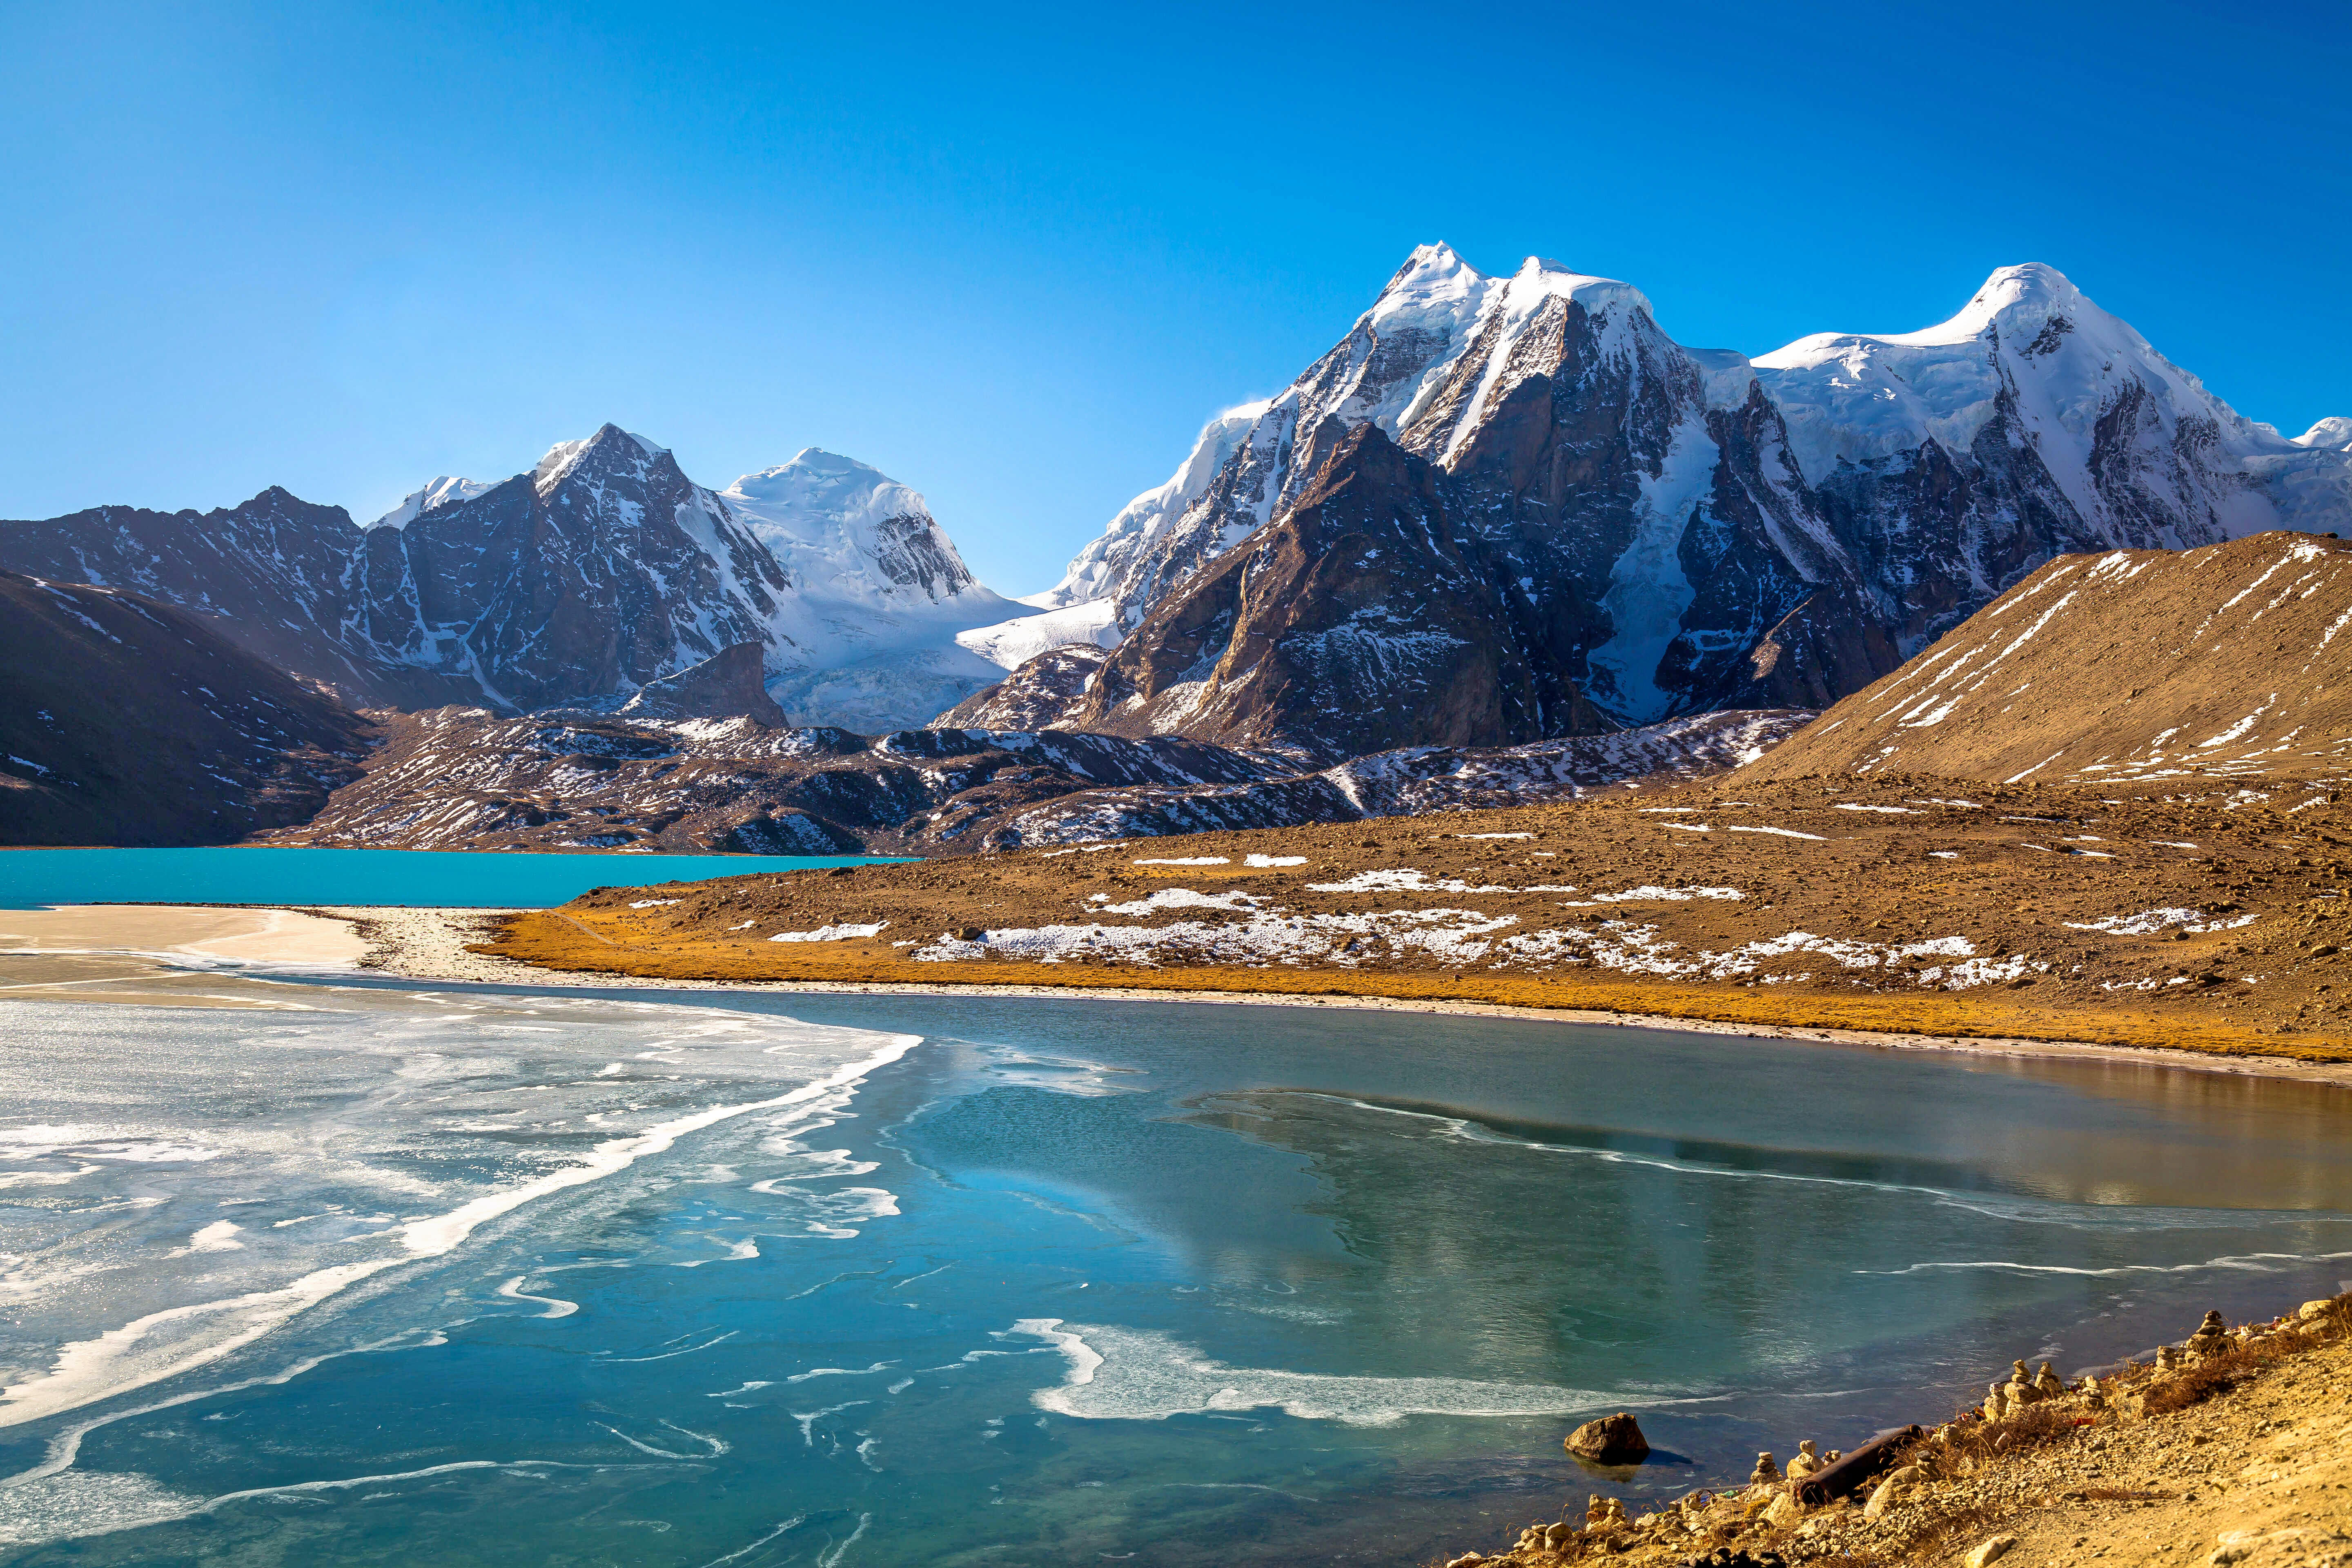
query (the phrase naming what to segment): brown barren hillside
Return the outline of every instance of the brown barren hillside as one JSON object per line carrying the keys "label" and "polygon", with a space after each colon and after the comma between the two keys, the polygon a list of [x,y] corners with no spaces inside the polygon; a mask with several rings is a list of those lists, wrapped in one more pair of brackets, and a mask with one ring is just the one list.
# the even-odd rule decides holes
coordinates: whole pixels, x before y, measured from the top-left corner
{"label": "brown barren hillside", "polygon": [[1738,777],[1754,781],[1840,774],[1900,773],[1975,780],[2142,787],[2226,779],[2323,780],[2352,773],[2352,544],[2329,536],[2271,532],[2188,552],[2127,551],[2058,557],[1895,672],[1844,700]]}
{"label": "brown barren hillside", "polygon": [[1370,996],[1606,1011],[1746,1024],[2032,1038],[2352,1061],[2352,810],[2316,790],[2265,792],[2230,783],[2196,796],[2130,801],[2077,787],[1953,785],[1911,776],[1750,785],[1737,774],[1682,788],[1496,810],[1181,836],[592,892],[560,909],[513,916],[487,952],[555,969],[692,981],[1028,985]]}

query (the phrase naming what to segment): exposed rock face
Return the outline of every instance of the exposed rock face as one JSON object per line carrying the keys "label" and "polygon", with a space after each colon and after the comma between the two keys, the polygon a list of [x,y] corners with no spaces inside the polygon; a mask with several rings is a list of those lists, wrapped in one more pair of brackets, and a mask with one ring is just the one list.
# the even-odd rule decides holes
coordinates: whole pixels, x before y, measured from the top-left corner
{"label": "exposed rock face", "polygon": [[1622,1412],[1580,1425],[1563,1442],[1568,1452],[1595,1463],[1608,1465],[1631,1465],[1640,1463],[1651,1451],[1635,1418],[1631,1414]]}
{"label": "exposed rock face", "polygon": [[761,648],[757,643],[745,642],[730,647],[709,659],[678,673],[646,683],[617,712],[621,717],[647,719],[749,718],[764,726],[781,727],[787,723],[783,710],[767,695],[762,684]]}
{"label": "exposed rock face", "polygon": [[1298,502],[1154,611],[1091,681],[1076,711],[1076,727],[1110,733],[1186,732],[1238,743],[1294,747],[1336,759],[1407,744],[1497,745],[1612,728],[1581,697],[1533,606],[1511,601],[1465,552],[1444,513],[1434,469],[1365,423],[1346,433]]}
{"label": "exposed rock face", "polygon": [[0,844],[215,845],[310,817],[336,786],[358,775],[370,732],[365,721],[320,691],[296,680],[218,634],[219,624],[122,591],[0,574]]}
{"label": "exposed rock face", "polygon": [[366,532],[349,618],[355,638],[391,665],[471,676],[492,703],[525,710],[586,700],[623,700],[640,685],[678,672],[740,642],[767,643],[790,583],[779,563],[712,495],[686,478],[668,452],[607,424],[587,439],[554,447],[535,469],[468,500],[427,510],[404,526]]}
{"label": "exposed rock face", "polygon": [[[2005,268],[1950,321],[1910,335],[1819,335],[1758,360],[1674,343],[1636,289],[1533,259],[1508,279],[1479,275],[1443,246],[1416,253],[1343,341],[1238,431],[1236,416],[1212,426],[1177,481],[1137,500],[1052,593],[1061,618],[1097,605],[1103,634],[1171,645],[1121,652],[1120,669],[1148,666],[1179,687],[1192,641],[1236,602],[1224,563],[1303,504],[1354,430],[1373,426],[1434,469],[1432,489],[1456,558],[1506,609],[1515,636],[1612,721],[1636,723],[1709,707],[1824,705],[1876,680],[2056,553],[2091,549],[2200,546],[2276,526],[2322,530],[2352,522],[2352,450],[2334,420],[2293,441],[2238,416],[2048,267]],[[1240,696],[1222,710],[1161,699],[1149,678],[1119,693],[1129,728],[1267,727]],[[1329,572],[1288,584],[1309,599],[1353,591]],[[1551,703],[1545,734],[1575,733],[1578,705]],[[1291,612],[1302,624],[1341,613],[1303,605]]]}
{"label": "exposed rock face", "polygon": [[2352,542],[2277,531],[2187,552],[2121,551],[2055,559],[1894,673],[1842,701],[1753,769],[1758,779],[1837,773],[1906,773],[1997,782],[2138,784],[2207,776],[2283,779],[2342,777],[2352,766]]}

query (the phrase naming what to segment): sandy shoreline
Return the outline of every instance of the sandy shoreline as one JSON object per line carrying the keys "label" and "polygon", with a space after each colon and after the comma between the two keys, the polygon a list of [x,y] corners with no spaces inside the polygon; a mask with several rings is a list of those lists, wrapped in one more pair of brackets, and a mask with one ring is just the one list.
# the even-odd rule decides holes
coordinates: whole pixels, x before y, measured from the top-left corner
{"label": "sandy shoreline", "polygon": [[[1531,1007],[1446,999],[1019,984],[691,980],[551,970],[467,949],[488,939],[509,909],[341,905],[298,907],[87,905],[0,912],[0,946],[16,953],[105,952],[187,955],[306,970],[348,970],[410,980],[554,988],[847,994],[1024,997],[1247,1006],[1281,1006],[1489,1017],[1800,1041],[1963,1056],[2081,1061],[2237,1076],[2291,1079],[2352,1088],[2352,1065],[2077,1042],[1809,1027],[1768,1028],[1748,1024],[1634,1013]],[[0,984],[0,994],[52,987]],[[164,966],[154,963],[135,977],[152,980]]]}

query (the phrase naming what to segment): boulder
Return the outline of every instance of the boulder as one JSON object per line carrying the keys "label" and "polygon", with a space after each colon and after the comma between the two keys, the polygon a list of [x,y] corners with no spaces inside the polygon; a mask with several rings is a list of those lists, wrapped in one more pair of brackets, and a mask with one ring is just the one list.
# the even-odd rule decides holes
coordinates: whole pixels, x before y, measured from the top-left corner
{"label": "boulder", "polygon": [[2018,1543],[2014,1535],[1996,1535],[1984,1542],[1968,1552],[1962,1559],[1963,1568],[1984,1568],[2003,1556]]}
{"label": "boulder", "polygon": [[1811,1475],[1822,1468],[1822,1461],[1817,1453],[1814,1440],[1808,1439],[1800,1441],[1798,1455],[1793,1458],[1787,1467],[1787,1474],[1792,1480]]}
{"label": "boulder", "polygon": [[1651,1450],[1633,1415],[1622,1412],[1581,1425],[1564,1440],[1565,1450],[1581,1458],[1603,1465],[1626,1465],[1641,1463]]}

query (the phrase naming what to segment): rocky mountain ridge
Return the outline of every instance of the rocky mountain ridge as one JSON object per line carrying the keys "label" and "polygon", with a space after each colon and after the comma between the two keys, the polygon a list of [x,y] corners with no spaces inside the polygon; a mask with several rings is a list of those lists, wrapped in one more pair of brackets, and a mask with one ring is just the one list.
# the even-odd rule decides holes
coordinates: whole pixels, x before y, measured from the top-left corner
{"label": "rocky mountain ridge", "polygon": [[954,644],[955,632],[1017,608],[976,583],[918,494],[864,466],[809,448],[791,463],[739,479],[725,496],[692,482],[667,450],[608,424],[585,439],[557,444],[530,472],[495,484],[442,476],[363,530],[340,508],[315,506],[274,489],[238,507],[201,514],[107,507],[44,521],[0,523],[0,565],[60,580],[123,586],[218,620],[226,635],[283,668],[331,686],[355,704],[417,709],[464,701],[511,711],[567,705],[620,706],[639,690],[748,643],[798,719],[843,717],[870,731],[916,722],[994,679],[1001,671]]}
{"label": "rocky mountain ridge", "polygon": [[[1819,334],[1758,359],[1675,343],[1638,289],[1533,258],[1507,279],[1480,275],[1446,247],[1419,248],[1344,339],[1278,397],[1212,424],[1178,477],[1135,502],[1039,602],[1054,606],[1028,630],[1118,647],[1097,686],[1055,710],[1020,672],[996,700],[1069,722],[1265,739],[1313,733],[1317,706],[1276,673],[1303,657],[1372,690],[1393,650],[1377,640],[1333,663],[1328,624],[1365,591],[1334,556],[1297,588],[1331,603],[1295,608],[1279,636],[1251,618],[1219,620],[1234,587],[1224,561],[1245,542],[1265,559],[1285,549],[1258,536],[1302,506],[1360,429],[1370,428],[1431,468],[1433,505],[1482,594],[1507,607],[1481,659],[1567,685],[1612,722],[1634,723],[1717,706],[1826,705],[1882,677],[2046,560],[2074,550],[2192,548],[2280,526],[2317,531],[2352,521],[2352,426],[2327,420],[2294,441],[2239,416],[2049,267],[2004,268],[1950,321],[1914,334]],[[1560,700],[1534,733],[1573,733],[1584,715]],[[1496,744],[1534,738],[1497,708],[1484,739]],[[1191,670],[1167,700],[1145,670]],[[980,631],[965,640],[1013,650],[1020,637]]]}

